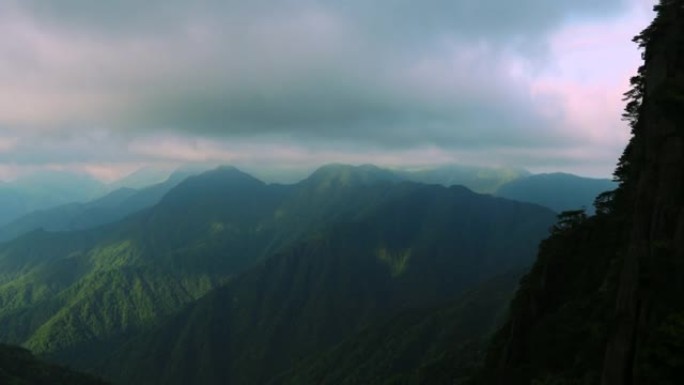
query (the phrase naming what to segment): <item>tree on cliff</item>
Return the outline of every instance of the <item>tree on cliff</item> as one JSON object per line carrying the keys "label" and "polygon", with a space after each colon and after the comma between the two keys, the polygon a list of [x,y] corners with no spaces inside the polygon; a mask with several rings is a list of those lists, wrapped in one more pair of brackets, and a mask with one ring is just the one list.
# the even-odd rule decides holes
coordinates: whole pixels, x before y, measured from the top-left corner
{"label": "tree on cliff", "polygon": [[616,191],[600,195],[596,200],[597,215],[584,219],[570,213],[561,218],[550,238],[542,243],[536,264],[522,282],[512,305],[508,321],[493,339],[485,367],[477,381],[484,384],[518,385],[569,384],[637,385],[658,384],[680,384],[684,376],[684,0],[662,0],[655,8],[657,15],[651,25],[633,39],[643,50],[644,64],[631,80],[631,88],[625,95],[626,106],[623,117],[629,124],[633,135],[619,161],[614,176],[620,184]]}

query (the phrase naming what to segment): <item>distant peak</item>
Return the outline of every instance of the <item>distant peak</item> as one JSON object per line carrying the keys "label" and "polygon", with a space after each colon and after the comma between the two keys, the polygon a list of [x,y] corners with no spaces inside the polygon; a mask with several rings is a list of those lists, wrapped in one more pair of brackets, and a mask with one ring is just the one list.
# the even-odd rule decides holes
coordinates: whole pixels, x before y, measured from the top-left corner
{"label": "distant peak", "polygon": [[374,165],[366,164],[357,166],[341,164],[330,164],[321,167],[312,173],[310,177],[305,180],[304,183],[327,184],[335,184],[339,186],[358,185],[364,185],[382,182],[395,182],[402,179],[389,170],[380,168]]}
{"label": "distant peak", "polygon": [[233,185],[252,184],[263,184],[263,182],[244,172],[232,166],[220,166],[216,168],[187,178],[181,185],[186,185],[227,184]]}
{"label": "distant peak", "polygon": [[233,166],[227,165],[222,165],[212,170],[206,171],[190,178],[190,180],[219,180],[242,181],[263,184],[263,182]]}
{"label": "distant peak", "polygon": [[209,172],[213,171],[220,172],[228,172],[232,173],[236,172],[241,173],[242,171],[235,167],[231,165],[221,165],[212,170],[207,171]]}
{"label": "distant peak", "polygon": [[371,164],[365,164],[356,166],[354,165],[335,163],[324,165],[314,171],[314,174],[319,173],[331,173],[348,172],[352,173],[373,172],[382,172],[391,173],[390,171]]}
{"label": "distant peak", "polygon": [[190,197],[202,196],[206,198],[207,194],[212,194],[218,196],[235,192],[253,191],[265,185],[263,182],[246,173],[232,166],[221,166],[197,175],[191,176],[169,191],[169,193],[164,197],[163,201],[187,200]]}
{"label": "distant peak", "polygon": [[553,172],[551,173],[546,173],[534,174],[520,180],[526,179],[533,180],[537,179],[540,180],[561,180],[584,181],[603,181],[607,182],[612,180],[608,178],[589,177],[563,172]]}

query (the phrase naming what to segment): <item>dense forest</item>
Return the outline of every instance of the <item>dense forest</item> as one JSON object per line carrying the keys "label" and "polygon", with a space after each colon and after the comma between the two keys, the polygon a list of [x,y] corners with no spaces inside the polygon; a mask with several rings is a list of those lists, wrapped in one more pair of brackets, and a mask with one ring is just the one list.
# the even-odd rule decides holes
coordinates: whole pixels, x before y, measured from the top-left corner
{"label": "dense forest", "polygon": [[77,373],[69,369],[46,363],[40,361],[28,351],[24,349],[16,347],[4,345],[0,345],[0,383],[4,385],[108,385],[107,383],[88,375]]}

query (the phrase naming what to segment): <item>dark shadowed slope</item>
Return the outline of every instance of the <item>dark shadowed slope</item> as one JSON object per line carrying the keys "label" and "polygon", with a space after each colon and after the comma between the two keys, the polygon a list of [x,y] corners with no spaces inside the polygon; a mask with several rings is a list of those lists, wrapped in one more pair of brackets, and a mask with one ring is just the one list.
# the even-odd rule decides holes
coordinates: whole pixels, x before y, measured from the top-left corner
{"label": "dark shadowed slope", "polygon": [[633,79],[625,116],[632,126],[634,134],[621,159],[615,174],[621,183],[616,193],[599,198],[599,215],[588,220],[578,216],[564,218],[554,235],[543,244],[535,268],[524,280],[513,304],[510,319],[495,339],[480,382],[487,384],[592,384],[615,385],[680,384],[684,376],[684,208],[684,34],[684,9],[681,1],[663,0],[658,7],[656,20],[636,40],[644,49],[645,64]]}
{"label": "dark shadowed slope", "polygon": [[0,384],[7,385],[107,385],[107,383],[94,377],[88,375],[77,373],[71,370],[42,362],[35,358],[29,351],[16,347],[4,345],[0,345]]}
{"label": "dark shadowed slope", "polygon": [[106,373],[123,383],[150,384],[254,384],[265,383],[301,359],[331,347],[374,323],[410,309],[426,309],[453,300],[467,289],[502,272],[526,266],[554,216],[545,208],[475,194],[462,187],[446,188],[405,183],[397,185],[373,208],[367,208],[356,217],[311,234],[309,239],[270,258],[225,286],[216,290],[158,329],[133,341],[107,362]]}
{"label": "dark shadowed slope", "polygon": [[434,308],[405,311],[384,322],[377,322],[359,332],[335,347],[307,358],[273,380],[269,385],[294,385],[305,384],[328,385],[390,385],[452,384],[470,376],[481,364],[489,334],[500,326],[522,273],[508,273],[490,280],[469,290],[453,302]]}

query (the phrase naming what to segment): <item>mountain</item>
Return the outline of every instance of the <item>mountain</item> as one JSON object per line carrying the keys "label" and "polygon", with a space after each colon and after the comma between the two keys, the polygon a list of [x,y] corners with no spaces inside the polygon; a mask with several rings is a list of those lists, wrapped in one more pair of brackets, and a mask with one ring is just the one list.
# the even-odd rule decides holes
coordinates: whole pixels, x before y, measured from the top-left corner
{"label": "mountain", "polygon": [[45,363],[38,360],[28,351],[21,348],[4,345],[0,345],[0,383],[7,385],[108,385],[103,381],[88,375],[77,373],[65,368]]}
{"label": "mountain", "polygon": [[394,170],[395,174],[402,179],[421,183],[446,185],[462,185],[476,192],[491,194],[509,199],[538,204],[552,209],[557,212],[587,208],[591,213],[594,199],[600,193],[613,190],[617,187],[617,183],[608,179],[602,179],[588,178],[566,173],[531,174],[525,170],[513,168],[492,168],[457,165],[449,165],[431,169],[419,170]]}
{"label": "mountain", "polygon": [[0,183],[0,225],[8,222],[15,218],[19,217],[30,210],[29,205],[28,198],[15,188],[9,184],[5,183]]}
{"label": "mountain", "polygon": [[502,186],[507,183],[526,177],[530,175],[528,171],[521,169],[502,167],[483,167],[460,165],[449,165],[440,167],[418,170],[399,170],[395,171],[398,175],[407,180],[420,183],[433,184],[438,184],[446,186],[461,185],[479,193],[493,194]]}
{"label": "mountain", "polygon": [[108,186],[112,191],[126,188],[139,190],[154,185],[162,183],[168,179],[173,175],[173,172],[149,167],[144,167],[112,183]]}
{"label": "mountain", "polygon": [[[349,183],[348,189],[329,189],[330,185],[309,182],[294,186],[267,185],[234,168],[224,167],[185,180],[168,192],[158,204],[112,224],[89,230],[55,233],[35,230],[0,247],[0,340],[27,346],[37,352],[74,363],[89,359],[100,351],[109,349],[112,342],[153,325],[280,248],[329,224],[363,210],[364,205],[374,205],[392,185],[379,184],[362,190]],[[334,181],[336,172],[323,170],[318,174]],[[341,179],[343,168],[337,168]]]}
{"label": "mountain", "polygon": [[[501,273],[529,265],[538,242],[555,218],[550,209],[474,193],[462,187],[446,187],[403,182],[392,173],[370,166],[355,167],[336,165],[322,168],[296,185],[268,185],[232,167],[222,167],[187,179],[170,189],[158,203],[113,223],[91,229],[66,232],[32,231],[0,246],[0,340],[25,346],[49,359],[83,368],[94,368],[104,360],[109,363],[102,371],[113,376],[145,376],[147,372],[165,380],[193,377],[188,383],[201,383],[224,376],[221,367],[241,368],[235,375],[254,383],[269,379],[261,374],[282,372],[300,358],[324,351],[368,326],[405,311],[418,308],[432,308],[456,299],[466,290]],[[118,196],[109,196],[105,201],[115,203],[129,200],[126,190]],[[173,343],[168,356],[152,354],[152,349],[168,350],[163,343]],[[217,350],[195,351],[193,345]],[[228,363],[219,360],[236,351]],[[137,352],[147,352],[150,357],[136,357]],[[207,359],[199,362],[192,357],[196,354]],[[169,339],[168,334],[188,337]],[[112,367],[121,362],[120,372]]]}
{"label": "mountain", "polygon": [[500,326],[508,304],[514,293],[522,273],[512,272],[496,277],[470,289],[457,299],[444,305],[426,309],[417,309],[400,313],[386,321],[375,323],[333,347],[298,363],[268,384],[275,385],[316,384],[320,385],[407,384],[436,384],[459,383],[477,370],[482,360],[489,335]]}
{"label": "mountain", "polygon": [[684,11],[681,1],[662,0],[656,8],[657,16],[651,25],[634,39],[644,50],[645,63],[631,80],[632,88],[626,95],[628,102],[624,116],[631,126],[633,135],[614,173],[621,185],[614,193],[601,195],[597,201],[597,216],[589,218],[577,212],[564,215],[550,238],[543,243],[535,267],[522,282],[512,306],[508,321],[492,341],[486,365],[476,383],[485,384],[599,384],[610,385],[633,384],[679,384],[684,376],[684,239],[684,134],[684,65]]}
{"label": "mountain", "polygon": [[42,229],[48,231],[66,231],[83,230],[96,227],[115,222],[144,209],[150,207],[159,202],[166,193],[186,178],[194,174],[183,172],[175,172],[163,182],[138,190],[127,188],[120,188],[102,197],[86,203],[73,203],[62,205],[48,209],[35,211],[28,214],[0,227],[0,241],[6,241],[35,230]]}
{"label": "mountain", "polygon": [[119,189],[99,199],[85,203],[70,203],[47,209],[34,211],[16,219],[0,227],[0,241],[6,241],[35,230],[42,229],[52,231],[65,231],[90,228],[116,220],[120,213],[125,216],[127,210],[116,210],[122,201],[137,193],[131,189]]}
{"label": "mountain", "polygon": [[392,172],[373,165],[352,166],[340,164],[331,164],[322,167],[313,172],[304,183],[313,184],[325,189],[341,188],[342,187],[375,184],[379,182],[398,182],[404,180]]}
{"label": "mountain", "polygon": [[[510,178],[519,178],[502,186],[498,195],[512,199],[537,203],[560,211],[577,208],[590,203],[595,195],[615,186],[611,181],[583,178],[567,174],[545,174],[524,177],[525,173],[511,169],[490,169],[460,166],[452,166],[431,170],[412,172],[395,172],[369,165],[355,167],[342,165],[329,165],[320,168],[308,178],[308,183],[316,183],[321,186],[332,185],[336,188],[346,184],[355,185],[378,181],[397,182],[403,180],[410,180],[447,185],[462,184],[476,191],[479,189],[490,190],[482,187],[496,180],[502,182]],[[194,175],[193,171],[179,171],[174,173],[164,182],[138,190],[122,187],[101,198],[85,203],[71,203],[48,209],[35,211],[14,220],[0,228],[0,241],[6,241],[31,231],[39,229],[50,231],[70,231],[87,229],[114,222],[157,203],[165,193],[189,176]],[[16,198],[6,197],[6,203],[20,198],[18,194]],[[141,176],[146,176],[149,172],[141,172]],[[327,178],[339,178],[336,180],[324,180]]]}
{"label": "mountain", "polygon": [[268,231],[259,232],[256,225],[259,220],[272,214],[279,192],[271,190],[264,184],[236,170],[223,169],[189,178],[170,191],[159,204],[116,223],[95,229],[62,233],[34,231],[0,247],[0,340],[26,346],[37,352],[72,362],[88,359],[99,352],[110,348],[110,342],[150,326],[178,310],[185,304],[199,298],[212,288],[253,263],[267,246]]}
{"label": "mountain", "polygon": [[[318,354],[371,325],[409,310],[431,308],[455,300],[466,290],[503,272],[528,266],[538,243],[555,217],[549,210],[537,206],[476,194],[462,187],[449,188],[411,183],[360,184],[356,189],[371,197],[381,187],[383,197],[351,215],[325,226],[317,226],[299,241],[291,244],[188,307],[177,316],[126,344],[112,357],[106,358],[102,372],[121,383],[150,384],[264,384],[303,358]],[[364,181],[365,170],[348,179],[346,170],[326,170],[298,186],[305,191],[315,190],[336,200],[339,196],[329,194],[329,186],[350,186],[352,181]],[[305,194],[305,202],[320,204]]]}
{"label": "mountain", "polygon": [[106,185],[88,176],[66,172],[50,171],[31,174],[10,182],[0,184],[0,225],[6,224],[15,219],[32,211],[44,209],[68,203],[88,201],[106,193]]}
{"label": "mountain", "polygon": [[599,179],[587,178],[565,173],[553,173],[551,174],[536,174],[516,179],[502,185],[496,190],[495,195],[510,199],[534,203],[550,208],[557,212],[586,208],[591,212],[594,199],[601,193],[614,190],[617,186],[616,182],[606,179]]}

